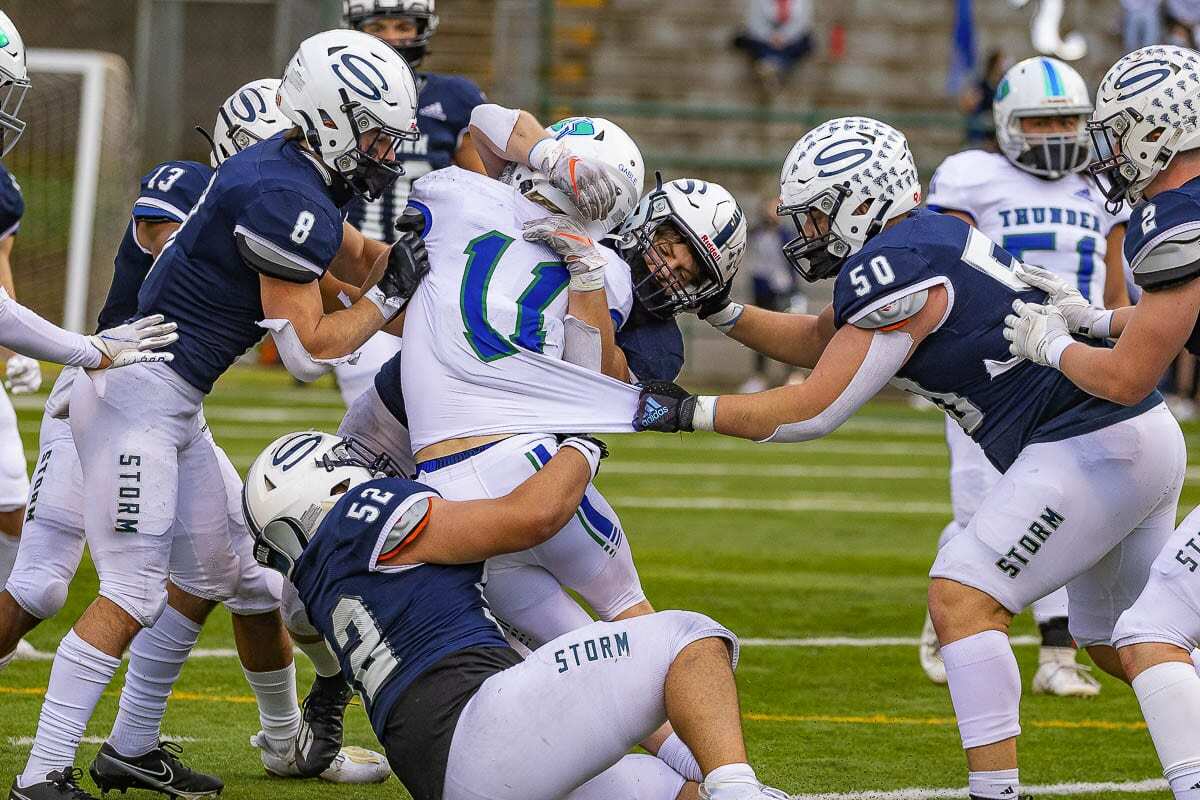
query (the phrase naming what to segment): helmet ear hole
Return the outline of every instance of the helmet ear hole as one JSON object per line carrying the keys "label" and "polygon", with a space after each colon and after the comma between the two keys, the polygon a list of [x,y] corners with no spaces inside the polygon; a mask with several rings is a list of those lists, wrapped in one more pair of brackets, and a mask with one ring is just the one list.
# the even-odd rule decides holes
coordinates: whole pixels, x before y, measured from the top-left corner
{"label": "helmet ear hole", "polygon": [[350,486],[350,482],[348,478],[331,488],[330,493],[331,497],[343,494],[349,490]]}

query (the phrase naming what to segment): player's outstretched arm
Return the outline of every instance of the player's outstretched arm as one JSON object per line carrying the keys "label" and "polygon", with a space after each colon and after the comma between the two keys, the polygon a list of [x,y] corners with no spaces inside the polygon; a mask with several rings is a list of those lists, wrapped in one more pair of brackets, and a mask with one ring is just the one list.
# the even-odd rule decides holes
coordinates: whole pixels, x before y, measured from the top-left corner
{"label": "player's outstretched arm", "polygon": [[451,501],[438,498],[431,499],[428,520],[422,533],[396,556],[386,562],[390,565],[425,563],[450,564],[475,563],[496,555],[521,551],[545,542],[565,525],[578,509],[584,492],[598,470],[599,462],[607,453],[602,444],[590,438],[574,437],[564,440],[557,453],[536,473],[503,497],[485,500]]}
{"label": "player's outstretched arm", "polygon": [[366,285],[375,265],[387,254],[389,248],[387,244],[367,237],[348,223],[343,223],[343,232],[342,243],[328,270],[338,280],[356,286]]}
{"label": "player's outstretched arm", "polygon": [[796,314],[771,311],[756,306],[731,303],[728,311],[708,314],[704,319],[731,338],[770,358],[797,367],[814,368],[835,333],[832,305],[826,306],[819,315]]}
{"label": "player's outstretched arm", "polygon": [[1200,279],[1180,286],[1144,293],[1137,306],[1119,310],[1128,320],[1114,349],[1092,347],[1078,342],[1069,344],[1061,354],[1056,365],[1071,381],[1088,393],[1125,405],[1137,404],[1154,390],[1159,380],[1188,340],[1200,310]]}

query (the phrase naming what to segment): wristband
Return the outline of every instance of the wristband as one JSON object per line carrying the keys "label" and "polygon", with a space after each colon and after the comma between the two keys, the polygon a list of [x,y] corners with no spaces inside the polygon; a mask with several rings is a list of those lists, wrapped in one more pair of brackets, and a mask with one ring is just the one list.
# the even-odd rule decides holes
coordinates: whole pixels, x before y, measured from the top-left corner
{"label": "wristband", "polygon": [[1046,359],[1050,365],[1056,369],[1060,369],[1060,362],[1062,355],[1070,345],[1074,344],[1075,340],[1069,335],[1061,335],[1046,345]]}
{"label": "wristband", "polygon": [[374,286],[363,293],[362,297],[376,306],[385,321],[391,321],[403,308],[396,299],[387,297],[378,286]]}
{"label": "wristband", "polygon": [[1089,336],[1098,339],[1108,339],[1111,334],[1112,321],[1114,317],[1114,311],[1108,310],[1098,315],[1097,319],[1090,327]]}
{"label": "wristband", "polygon": [[598,472],[602,455],[599,449],[590,443],[583,439],[575,438],[566,438],[559,444],[560,448],[565,447],[570,447],[577,450],[587,460],[593,480]]}
{"label": "wristband", "polygon": [[731,302],[720,310],[704,317],[704,321],[711,325],[723,333],[728,335],[744,311],[745,305],[735,302]]}
{"label": "wristband", "polygon": [[715,396],[697,396],[692,419],[692,430],[709,431],[714,431],[716,405],[719,398]]}
{"label": "wristband", "polygon": [[568,287],[569,291],[587,292],[605,289],[605,274],[603,269],[599,269],[570,275],[569,283]]}

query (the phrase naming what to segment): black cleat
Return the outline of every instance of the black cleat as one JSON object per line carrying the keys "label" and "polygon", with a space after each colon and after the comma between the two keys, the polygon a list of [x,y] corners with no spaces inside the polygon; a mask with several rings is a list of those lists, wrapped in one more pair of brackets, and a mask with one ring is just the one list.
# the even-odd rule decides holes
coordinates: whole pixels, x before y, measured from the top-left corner
{"label": "black cleat", "polygon": [[[1021,794],[1012,798],[1014,800],[1033,800],[1033,795],[1029,794]],[[969,794],[968,796],[969,800],[988,800],[987,798],[983,798],[977,795]]]}
{"label": "black cleat", "polygon": [[79,787],[77,783],[82,777],[82,770],[73,767],[49,773],[45,781],[23,788],[18,787],[15,777],[8,796],[9,800],[98,800],[94,796]]}
{"label": "black cleat", "polygon": [[180,759],[181,747],[176,743],[167,741],[142,756],[131,758],[120,755],[108,742],[104,743],[89,768],[90,775],[103,794],[115,788],[124,793],[131,788],[160,792],[168,797],[189,800],[217,797],[225,786],[219,778],[193,770]]}
{"label": "black cleat", "polygon": [[328,677],[317,676],[308,695],[303,702],[303,716],[295,747],[295,763],[302,777],[317,777],[331,765],[342,748],[344,712],[353,695],[353,691],[341,676]]}

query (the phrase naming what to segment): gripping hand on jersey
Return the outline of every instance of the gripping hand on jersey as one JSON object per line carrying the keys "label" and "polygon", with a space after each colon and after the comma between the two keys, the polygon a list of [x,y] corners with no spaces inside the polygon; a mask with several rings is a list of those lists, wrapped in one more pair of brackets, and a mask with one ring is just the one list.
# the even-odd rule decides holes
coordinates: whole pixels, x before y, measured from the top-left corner
{"label": "gripping hand on jersey", "polygon": [[1062,353],[1073,341],[1063,314],[1056,306],[1025,303],[1019,299],[1013,302],[1013,313],[1005,317],[1004,338],[1010,342],[1010,352],[1040,365],[1058,368]]}
{"label": "gripping hand on jersey", "polygon": [[558,214],[525,222],[523,229],[523,238],[527,241],[544,243],[565,259],[570,276],[569,289],[573,291],[592,291],[604,288],[604,271],[607,259],[581,224],[567,215]]}
{"label": "gripping hand on jersey", "polygon": [[42,378],[39,361],[19,354],[14,354],[8,359],[6,367],[6,387],[15,395],[25,394],[36,392],[42,383]]}
{"label": "gripping hand on jersey", "polygon": [[100,352],[102,356],[100,367],[113,369],[144,362],[168,362],[174,359],[173,354],[154,351],[177,341],[179,337],[176,331],[177,325],[173,322],[165,322],[162,314],[154,314],[100,332],[87,338]]}
{"label": "gripping hand on jersey", "polygon": [[544,154],[539,154],[538,162],[531,165],[545,174],[551,185],[568,196],[589,220],[601,220],[613,209],[621,192],[622,175],[607,164],[573,154],[562,142],[554,142],[543,146]]}
{"label": "gripping hand on jersey", "polygon": [[609,450],[603,441],[592,436],[584,434],[569,434],[556,437],[560,448],[571,447],[580,452],[588,462],[593,480],[599,472],[601,460],[609,456]]}
{"label": "gripping hand on jersey", "polygon": [[674,383],[667,381],[656,381],[641,385],[636,415],[633,421],[634,429],[638,431],[676,432],[681,431],[694,431],[693,422],[698,398]]}
{"label": "gripping hand on jersey", "polygon": [[1019,262],[1014,271],[1017,277],[1027,284],[1048,293],[1047,303],[1060,310],[1070,332],[1093,338],[1107,338],[1111,324],[1112,312],[1092,305],[1086,300],[1078,290],[1068,284],[1059,276],[1043,268]]}
{"label": "gripping hand on jersey", "polygon": [[389,252],[387,266],[376,287],[366,293],[379,308],[384,317],[389,321],[403,311],[430,268],[426,246],[421,234],[424,227],[424,216],[413,209],[408,209],[396,220],[396,229],[399,235]]}

